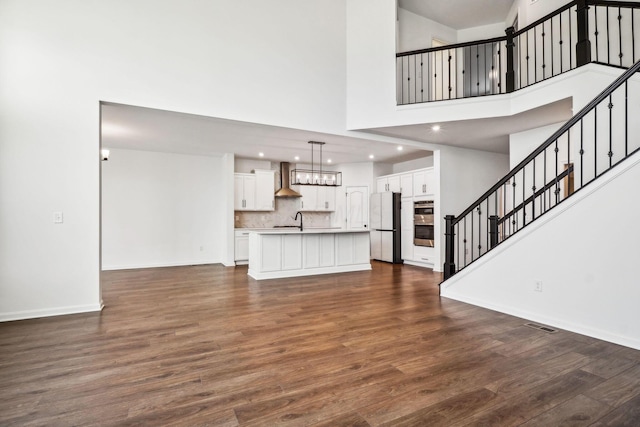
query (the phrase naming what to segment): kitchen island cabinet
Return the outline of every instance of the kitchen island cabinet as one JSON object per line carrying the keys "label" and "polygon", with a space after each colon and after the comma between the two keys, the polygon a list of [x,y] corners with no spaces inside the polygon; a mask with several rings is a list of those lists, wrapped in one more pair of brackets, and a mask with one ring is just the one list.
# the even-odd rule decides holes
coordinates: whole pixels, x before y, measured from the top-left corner
{"label": "kitchen island cabinet", "polygon": [[367,270],[371,270],[369,230],[313,229],[301,231],[295,229],[280,231],[254,231],[249,234],[249,276],[259,280],[324,274]]}

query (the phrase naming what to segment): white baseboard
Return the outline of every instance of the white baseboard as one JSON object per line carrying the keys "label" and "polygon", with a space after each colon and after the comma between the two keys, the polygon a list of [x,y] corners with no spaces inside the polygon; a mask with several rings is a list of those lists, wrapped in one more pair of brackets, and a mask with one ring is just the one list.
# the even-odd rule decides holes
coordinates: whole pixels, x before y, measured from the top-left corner
{"label": "white baseboard", "polygon": [[4,322],[29,319],[48,317],[64,315],[101,311],[104,307],[101,300],[100,304],[75,306],[59,307],[34,310],[29,310],[5,313],[0,313],[0,322]]}
{"label": "white baseboard", "polygon": [[[218,260],[207,260],[203,261],[202,260],[198,261],[189,262],[167,263],[151,263],[137,264],[115,265],[102,265],[102,271],[122,270],[147,268],[170,267],[185,266],[198,265],[219,264],[222,262]],[[228,265],[223,263],[223,265],[228,266]]]}
{"label": "white baseboard", "polygon": [[540,313],[531,312],[500,304],[496,304],[488,301],[461,295],[457,295],[453,292],[440,296],[442,297],[470,304],[524,319],[556,328],[576,333],[609,342],[640,350],[640,341],[634,338],[617,335],[609,332],[581,324],[574,323],[565,319],[541,315]]}

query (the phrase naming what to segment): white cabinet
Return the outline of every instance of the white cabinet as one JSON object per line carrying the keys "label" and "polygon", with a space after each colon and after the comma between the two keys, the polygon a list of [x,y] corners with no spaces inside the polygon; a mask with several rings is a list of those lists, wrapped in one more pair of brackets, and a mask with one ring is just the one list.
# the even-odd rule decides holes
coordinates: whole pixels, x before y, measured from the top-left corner
{"label": "white cabinet", "polygon": [[414,256],[414,246],[413,242],[414,238],[414,219],[413,215],[414,211],[413,200],[412,198],[404,199],[403,197],[401,204],[401,256],[403,260],[413,260]]}
{"label": "white cabinet", "polygon": [[262,211],[271,211],[275,210],[275,200],[274,196],[275,190],[275,171],[271,170],[255,170],[256,183],[255,204],[255,210]]}
{"label": "white cabinet", "polygon": [[433,266],[435,261],[435,248],[431,247],[419,246],[414,246],[414,258],[413,260],[419,263],[425,264]]}
{"label": "white cabinet", "polygon": [[413,173],[407,173],[400,175],[400,192],[402,193],[402,197],[413,197]]}
{"label": "white cabinet", "polygon": [[302,235],[297,234],[282,235],[282,259],[281,265],[282,270],[298,270],[302,268]]}
{"label": "white cabinet", "polygon": [[255,210],[256,185],[256,178],[254,174],[241,174],[239,173],[234,175],[234,210]]}
{"label": "white cabinet", "polygon": [[413,173],[413,196],[418,196],[436,193],[436,189],[434,183],[434,173],[433,169],[428,169]]}
{"label": "white cabinet", "polygon": [[236,229],[235,234],[234,259],[238,264],[247,263],[249,258],[249,231],[237,230]]}
{"label": "white cabinet", "polygon": [[303,268],[312,268],[331,267],[335,264],[334,255],[335,250],[334,243],[334,234],[314,234],[316,235],[305,235],[303,253]]}
{"label": "white cabinet", "polygon": [[298,190],[302,197],[300,201],[300,211],[325,211],[330,212],[335,210],[336,196],[336,187],[324,186],[303,185],[305,186],[299,186]]}
{"label": "white cabinet", "polygon": [[377,192],[401,192],[401,181],[399,175],[391,175],[387,176],[381,177],[377,179]]}
{"label": "white cabinet", "polygon": [[256,170],[255,173],[238,173],[234,174],[234,210],[241,211],[275,211],[274,186],[275,171],[267,170]]}
{"label": "white cabinet", "polygon": [[379,177],[376,184],[377,192],[392,192],[401,193],[403,197],[411,197],[413,194],[413,173],[409,173],[397,174]]}

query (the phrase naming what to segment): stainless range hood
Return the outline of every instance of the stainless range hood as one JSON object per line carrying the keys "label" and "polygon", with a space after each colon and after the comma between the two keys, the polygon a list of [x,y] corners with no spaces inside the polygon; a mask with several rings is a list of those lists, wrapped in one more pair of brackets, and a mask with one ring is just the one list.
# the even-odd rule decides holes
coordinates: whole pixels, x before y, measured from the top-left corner
{"label": "stainless range hood", "polygon": [[280,170],[281,188],[275,192],[275,197],[284,198],[291,197],[289,198],[297,197],[301,197],[301,194],[289,188],[290,178],[290,164],[287,162],[280,162]]}

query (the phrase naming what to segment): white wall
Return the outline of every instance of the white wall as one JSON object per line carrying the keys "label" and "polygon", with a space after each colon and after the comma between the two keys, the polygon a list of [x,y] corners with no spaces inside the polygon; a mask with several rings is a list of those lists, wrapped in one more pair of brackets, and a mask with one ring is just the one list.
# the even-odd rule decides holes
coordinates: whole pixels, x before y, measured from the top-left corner
{"label": "white wall", "polygon": [[457,42],[457,31],[450,27],[444,25],[401,8],[398,8],[398,35],[397,46],[398,52],[404,52],[423,49],[432,47],[432,42],[434,38],[446,43],[451,44]]}
{"label": "white wall", "polygon": [[[574,195],[571,199],[555,208],[533,224],[445,283],[441,289],[443,296],[467,302],[557,327],[640,349],[640,323],[638,319],[637,302],[640,298],[640,289],[637,285],[637,252],[630,249],[640,237],[640,224],[637,220],[637,211],[640,207],[637,198],[624,196],[636,193],[640,175],[640,155],[637,155]],[[533,292],[536,280],[542,281],[542,292]]]}
{"label": "white wall", "polygon": [[440,258],[436,264],[436,270],[441,272],[444,261],[444,215],[452,215],[457,216],[472,203],[476,200],[509,171],[509,156],[505,154],[485,152],[481,151],[448,147],[438,151],[435,157],[435,171],[440,183],[440,198],[436,200],[435,217],[440,219],[434,226],[436,236],[440,240],[436,242],[440,249],[437,254]]}
{"label": "white wall", "polygon": [[223,205],[220,201],[222,191],[223,166],[221,158],[129,150],[111,149],[110,160],[102,164],[102,266],[104,270],[179,265],[201,264],[222,262],[224,250]]}
{"label": "white wall", "polygon": [[542,144],[549,137],[565,123],[563,122],[512,134],[509,137],[509,147],[510,169],[512,169],[516,166]]}
{"label": "white wall", "polygon": [[[344,133],[346,77],[345,6],[343,0],[278,0],[169,1],[103,2],[76,0],[44,1],[2,0],[0,4],[0,236],[0,319],[19,318],[100,309],[99,261],[99,101],[105,101],[331,133]],[[52,224],[53,211],[64,211],[64,224]],[[232,238],[233,212],[226,218]],[[394,36],[389,37],[393,52]]]}
{"label": "white wall", "polygon": [[475,41],[505,36],[505,26],[503,22],[481,26],[458,30],[457,35],[459,44],[460,43],[471,41]]}
{"label": "white wall", "polygon": [[420,169],[431,167],[434,165],[434,160],[433,155],[429,155],[424,157],[408,161],[393,164],[392,171],[391,173],[400,173]]}

